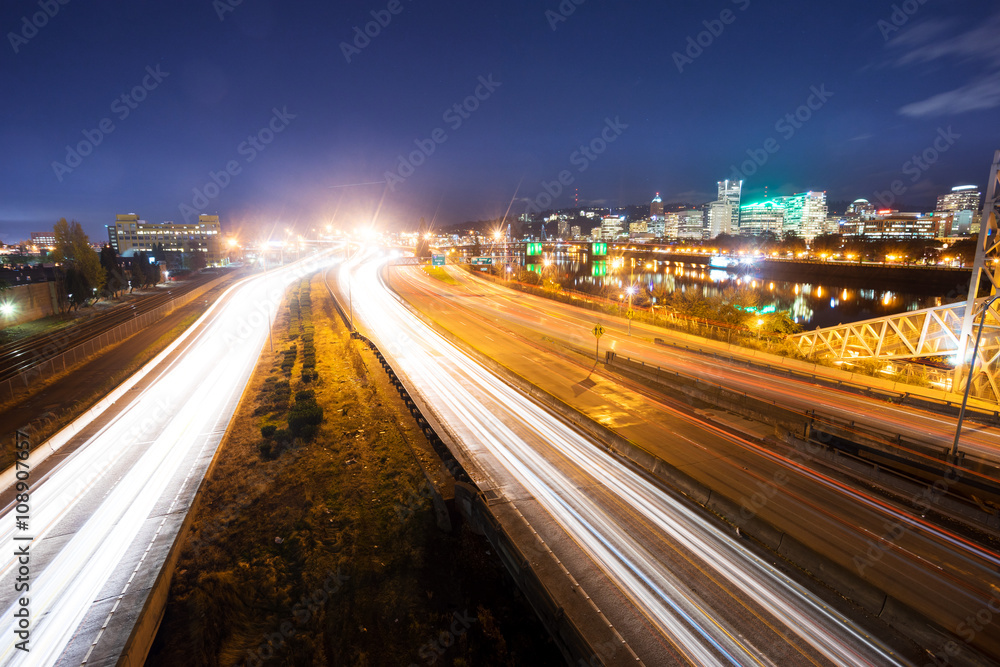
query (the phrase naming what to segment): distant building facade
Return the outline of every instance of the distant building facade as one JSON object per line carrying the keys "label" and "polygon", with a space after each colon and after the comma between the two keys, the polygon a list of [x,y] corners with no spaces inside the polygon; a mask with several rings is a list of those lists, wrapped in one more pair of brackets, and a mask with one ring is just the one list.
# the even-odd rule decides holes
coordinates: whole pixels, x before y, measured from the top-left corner
{"label": "distant building facade", "polygon": [[768,232],[780,235],[784,229],[785,213],[784,207],[774,200],[754,203],[741,206],[739,232],[743,235],[758,235]]}
{"label": "distant building facade", "polygon": [[48,231],[46,232],[31,232],[31,244],[40,248],[55,247],[55,237],[53,231]]}
{"label": "distant building facade", "polygon": [[704,224],[703,226],[704,217],[702,211],[698,210],[685,210],[677,213],[677,227],[676,238],[684,240],[699,240],[703,238]]}
{"label": "distant building facade", "polygon": [[948,235],[952,221],[952,215],[948,213],[933,213],[929,214],[892,211],[878,211],[874,217],[860,222],[858,228],[861,235],[867,239],[880,240],[898,240],[921,239],[930,240]]}
{"label": "distant building facade", "polygon": [[789,196],[775,197],[773,201],[784,209],[784,214],[782,232],[793,233],[809,241],[821,234],[827,233],[826,226],[828,212],[825,192],[816,192],[810,191]]}
{"label": "distant building facade", "polygon": [[118,214],[114,224],[107,226],[110,246],[121,256],[130,257],[139,252],[151,252],[157,244],[162,244],[165,253],[204,253],[207,265],[215,264],[221,260],[221,230],[218,215],[200,215],[197,223],[149,223],[135,214]]}
{"label": "distant building facade", "polygon": [[656,193],[656,195],[652,201],[650,207],[650,219],[654,221],[662,220],[664,213],[664,207],[660,193]]}
{"label": "distant building facade", "polygon": [[979,232],[979,228],[981,213],[981,193],[978,186],[970,185],[956,186],[948,193],[938,196],[936,212],[941,213],[955,213],[955,234],[975,234]]}
{"label": "distant building facade", "polygon": [[602,240],[614,240],[623,234],[623,217],[615,215],[607,215],[602,218],[600,230]]}

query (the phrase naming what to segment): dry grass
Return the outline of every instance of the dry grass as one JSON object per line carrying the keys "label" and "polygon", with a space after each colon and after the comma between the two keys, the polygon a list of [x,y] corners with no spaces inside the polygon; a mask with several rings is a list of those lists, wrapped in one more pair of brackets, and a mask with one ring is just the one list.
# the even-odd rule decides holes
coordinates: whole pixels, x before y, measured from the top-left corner
{"label": "dry grass", "polygon": [[[308,384],[301,383],[301,355],[292,372],[292,390],[313,389],[326,417],[314,442],[295,444],[273,461],[263,459],[258,450],[261,424],[280,421],[264,389],[268,377],[286,378],[280,367],[280,351],[288,347],[288,308],[276,326],[275,353],[262,356],[207,486],[173,581],[166,615],[147,665],[251,665],[273,653],[271,664],[320,665],[392,665],[425,664],[440,652],[432,643],[445,638],[455,612],[467,611],[477,619],[440,654],[436,664],[512,665],[561,663],[539,623],[508,581],[486,542],[462,529],[446,536],[436,528],[429,502],[411,504],[424,479],[406,440],[410,418],[371,355],[361,350],[342,327],[318,277],[313,283],[312,297],[318,379]],[[416,511],[400,513],[401,505]]]}

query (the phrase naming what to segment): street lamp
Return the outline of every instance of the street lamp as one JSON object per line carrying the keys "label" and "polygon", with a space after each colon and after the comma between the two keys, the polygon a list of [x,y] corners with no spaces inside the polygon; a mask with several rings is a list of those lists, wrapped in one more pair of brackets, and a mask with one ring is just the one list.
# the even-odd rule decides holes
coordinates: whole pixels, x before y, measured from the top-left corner
{"label": "street lamp", "polygon": [[633,315],[632,306],[632,300],[633,296],[636,292],[636,289],[634,285],[630,285],[626,290],[629,298],[628,305],[628,310],[626,314],[628,321],[628,331],[627,335],[630,336],[631,334],[631,323]]}
{"label": "street lamp", "polygon": [[[268,319],[268,339],[270,352],[273,353],[272,327],[273,329],[271,307],[269,303],[267,307]],[[268,271],[266,253],[266,247],[261,257],[264,264],[264,279],[265,293],[268,285],[267,273]]]}
{"label": "street lamp", "polygon": [[987,313],[991,305],[1000,298],[1000,293],[992,296],[985,302],[981,316],[976,338],[972,353],[963,399],[958,418],[955,436],[951,452],[951,456],[953,460],[957,458],[958,454],[958,448],[962,425],[970,393],[976,360]]}

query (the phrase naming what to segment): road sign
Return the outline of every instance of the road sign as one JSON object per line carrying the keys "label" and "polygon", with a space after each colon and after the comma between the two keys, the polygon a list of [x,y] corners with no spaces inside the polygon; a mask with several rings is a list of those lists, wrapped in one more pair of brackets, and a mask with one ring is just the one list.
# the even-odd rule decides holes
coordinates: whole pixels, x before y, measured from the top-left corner
{"label": "road sign", "polygon": [[526,255],[531,256],[535,256],[543,254],[543,247],[541,243],[528,243],[526,249]]}
{"label": "road sign", "polygon": [[608,253],[608,243],[593,243],[592,245],[591,252],[592,256],[606,256]]}
{"label": "road sign", "polygon": [[592,332],[594,336],[598,339],[604,335],[605,331],[602,325],[598,324],[594,328]]}
{"label": "road sign", "polygon": [[634,319],[635,315],[635,314],[634,310],[630,309],[626,312],[626,318],[630,320]]}
{"label": "road sign", "polygon": [[446,255],[432,255],[432,266],[446,266]]}
{"label": "road sign", "polygon": [[484,265],[488,266],[493,264],[493,257],[474,257],[470,260],[472,265]]}

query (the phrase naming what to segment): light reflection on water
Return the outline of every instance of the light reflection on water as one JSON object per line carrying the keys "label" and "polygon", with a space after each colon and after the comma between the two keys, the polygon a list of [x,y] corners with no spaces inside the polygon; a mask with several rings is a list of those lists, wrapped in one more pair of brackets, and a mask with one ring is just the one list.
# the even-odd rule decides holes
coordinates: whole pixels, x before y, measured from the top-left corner
{"label": "light reflection on water", "polygon": [[727,289],[745,287],[761,290],[763,307],[789,312],[790,317],[807,329],[829,326],[940,305],[944,301],[939,297],[872,289],[859,289],[834,285],[762,280],[751,275],[730,273],[724,270],[696,266],[680,267],[660,261],[654,270],[638,265],[633,270],[626,262],[611,260],[602,268],[578,261],[575,257],[557,256],[549,271],[558,272],[558,278],[566,287],[597,294],[604,286],[612,286],[623,292],[631,283],[642,289],[689,292],[695,290],[708,297],[720,296]]}

